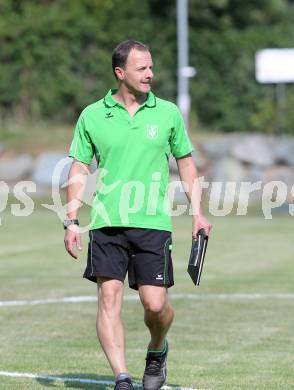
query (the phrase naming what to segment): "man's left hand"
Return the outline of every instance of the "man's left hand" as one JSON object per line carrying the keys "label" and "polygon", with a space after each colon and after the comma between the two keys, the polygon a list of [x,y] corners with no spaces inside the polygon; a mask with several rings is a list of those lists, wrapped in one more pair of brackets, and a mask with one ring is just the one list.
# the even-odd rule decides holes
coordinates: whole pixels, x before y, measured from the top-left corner
{"label": "man's left hand", "polygon": [[210,231],[212,228],[212,224],[210,224],[206,217],[201,214],[194,218],[193,219],[192,232],[192,236],[195,237],[196,237],[198,232],[200,229],[204,229],[207,236],[208,234],[209,236]]}

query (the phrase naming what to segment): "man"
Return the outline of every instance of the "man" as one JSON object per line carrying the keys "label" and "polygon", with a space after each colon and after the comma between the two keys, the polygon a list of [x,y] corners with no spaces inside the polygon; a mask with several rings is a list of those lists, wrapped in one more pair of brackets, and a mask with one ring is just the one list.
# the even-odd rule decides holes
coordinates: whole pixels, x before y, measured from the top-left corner
{"label": "man", "polygon": [[73,179],[78,176],[84,178],[89,172],[89,166],[94,155],[99,163],[97,190],[92,207],[90,236],[87,265],[84,276],[98,285],[97,335],[116,378],[115,390],[133,390],[131,377],[126,366],[123,325],[120,316],[123,297],[123,284],[127,271],[130,287],[138,290],[144,309],[144,319],[151,337],[147,350],[146,363],[142,386],[146,390],[157,390],[164,384],[166,377],[166,363],[168,348],[166,336],[173,319],[173,310],[168,301],[167,288],[173,285],[173,275],[171,255],[171,221],[166,208],[168,177],[168,160],[170,152],[176,158],[181,179],[186,185],[187,195],[191,202],[194,210],[192,234],[196,235],[197,231],[203,227],[208,234],[211,227],[199,208],[199,192],[192,189],[198,175],[191,154],[193,149],[186,133],[181,115],[174,104],[156,97],[151,91],[153,72],[152,58],[148,47],[140,42],[129,40],[121,43],[115,48],[112,58],[113,71],[119,88],[109,91],[104,98],[87,107],[82,113],[78,121],[69,155],[74,159],[69,175],[68,201],[72,206],[65,222],[65,246],[70,255],[77,258],[74,245],[81,250],[81,242],[77,218],[78,194],[84,184]]}

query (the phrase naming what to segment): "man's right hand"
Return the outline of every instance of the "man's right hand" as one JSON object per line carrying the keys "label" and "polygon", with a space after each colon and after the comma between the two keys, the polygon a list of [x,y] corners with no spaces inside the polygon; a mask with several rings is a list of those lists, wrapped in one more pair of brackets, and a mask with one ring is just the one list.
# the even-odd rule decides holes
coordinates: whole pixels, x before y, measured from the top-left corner
{"label": "man's right hand", "polygon": [[72,257],[76,259],[78,258],[78,254],[74,250],[74,248],[75,244],[77,248],[80,252],[82,250],[82,246],[81,237],[79,229],[79,226],[78,226],[74,224],[69,226],[68,227],[65,231],[64,243],[67,251]]}

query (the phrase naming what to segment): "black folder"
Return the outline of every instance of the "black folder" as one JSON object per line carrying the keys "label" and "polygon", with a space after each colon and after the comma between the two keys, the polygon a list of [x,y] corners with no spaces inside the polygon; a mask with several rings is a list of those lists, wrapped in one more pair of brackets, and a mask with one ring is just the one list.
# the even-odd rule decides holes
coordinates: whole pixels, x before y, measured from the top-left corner
{"label": "black folder", "polygon": [[189,260],[187,272],[188,272],[192,280],[195,285],[199,285],[205,256],[208,242],[208,237],[205,232],[204,229],[200,229],[198,232],[196,237],[192,239],[192,243],[191,252]]}

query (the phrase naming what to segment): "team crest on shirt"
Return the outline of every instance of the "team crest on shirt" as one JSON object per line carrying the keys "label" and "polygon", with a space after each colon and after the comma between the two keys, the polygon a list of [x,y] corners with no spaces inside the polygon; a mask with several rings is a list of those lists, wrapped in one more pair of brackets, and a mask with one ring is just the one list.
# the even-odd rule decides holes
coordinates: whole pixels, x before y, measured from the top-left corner
{"label": "team crest on shirt", "polygon": [[158,127],[157,125],[149,124],[146,127],[146,133],[148,138],[151,139],[156,139],[158,135]]}

